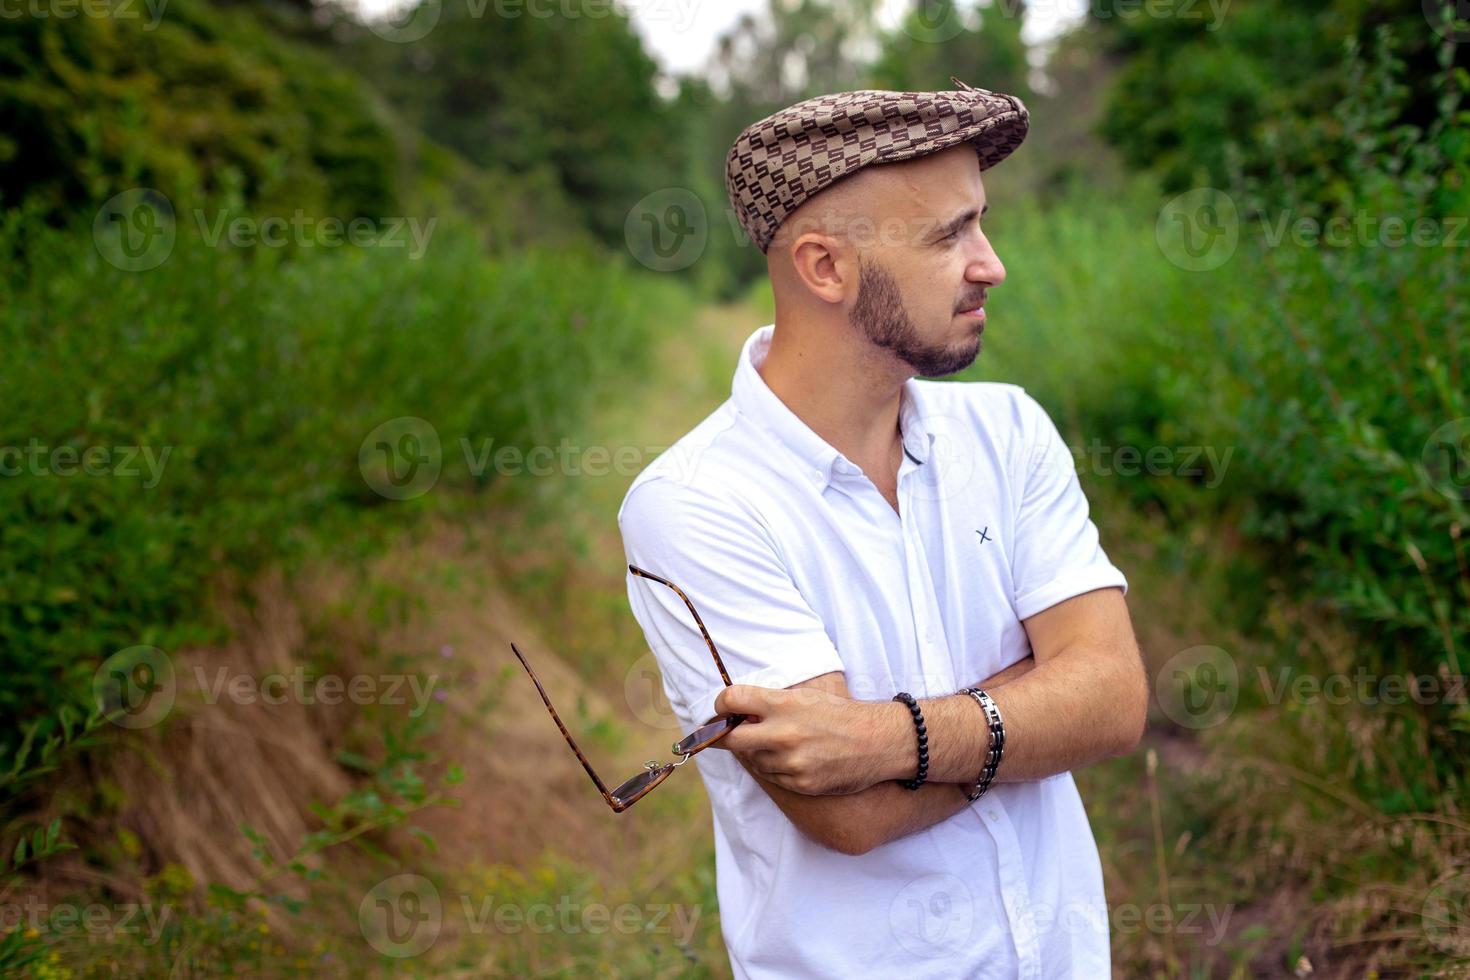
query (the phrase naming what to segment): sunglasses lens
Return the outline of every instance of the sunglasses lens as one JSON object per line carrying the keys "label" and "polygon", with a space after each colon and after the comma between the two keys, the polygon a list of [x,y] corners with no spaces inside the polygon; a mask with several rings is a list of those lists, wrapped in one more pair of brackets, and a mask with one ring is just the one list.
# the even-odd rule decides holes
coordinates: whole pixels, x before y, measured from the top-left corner
{"label": "sunglasses lens", "polygon": [[654,770],[646,770],[629,779],[612,791],[611,795],[624,805],[630,805],[657,785],[672,771],[672,766],[666,764]]}
{"label": "sunglasses lens", "polygon": [[699,751],[720,739],[744,719],[740,714],[723,717],[698,729],[673,746],[673,751],[678,754],[685,755]]}

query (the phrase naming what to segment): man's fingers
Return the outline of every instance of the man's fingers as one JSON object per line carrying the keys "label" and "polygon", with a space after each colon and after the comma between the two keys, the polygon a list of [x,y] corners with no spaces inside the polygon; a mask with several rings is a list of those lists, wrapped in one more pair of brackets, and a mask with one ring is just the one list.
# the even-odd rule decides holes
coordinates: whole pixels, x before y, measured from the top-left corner
{"label": "man's fingers", "polygon": [[718,748],[741,754],[749,753],[765,745],[762,735],[758,730],[760,724],[749,720],[728,731],[709,747]]}
{"label": "man's fingers", "polygon": [[772,695],[780,693],[774,690],[751,685],[737,685],[726,686],[717,696],[714,703],[715,714],[724,715],[735,714],[764,715],[773,702]]}

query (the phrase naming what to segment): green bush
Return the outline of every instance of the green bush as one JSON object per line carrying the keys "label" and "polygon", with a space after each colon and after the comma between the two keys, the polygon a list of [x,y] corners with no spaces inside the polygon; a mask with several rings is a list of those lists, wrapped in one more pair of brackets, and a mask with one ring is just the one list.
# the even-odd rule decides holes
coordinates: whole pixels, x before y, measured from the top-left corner
{"label": "green bush", "polygon": [[[1470,143],[1459,101],[1467,81],[1463,69],[1449,71],[1451,51],[1445,48],[1438,118],[1425,128],[1399,123],[1407,90],[1385,33],[1372,60],[1352,58],[1350,95],[1337,112],[1352,153],[1341,163],[1349,178],[1330,211],[1353,217],[1352,231],[1337,230],[1338,242],[1265,242],[1283,227],[1283,218],[1312,214],[1315,201],[1289,198],[1283,211],[1263,213],[1257,225],[1258,293],[1233,308],[1231,321],[1250,325],[1224,337],[1232,374],[1244,382],[1241,403],[1222,429],[1240,441],[1251,457],[1240,486],[1254,502],[1247,529],[1266,538],[1292,542],[1315,589],[1370,628],[1384,655],[1380,669],[1463,674],[1470,630],[1470,578],[1462,535],[1470,529],[1470,396],[1470,342],[1464,327],[1467,299],[1465,248],[1470,247]],[[1460,705],[1454,725],[1470,733],[1470,717]],[[1426,234],[1416,242],[1410,236],[1416,226]]]}
{"label": "green bush", "polygon": [[[487,261],[472,231],[440,227],[420,261],[390,248],[211,249],[186,232],[186,217],[168,261],[147,272],[123,272],[102,259],[89,228],[59,232],[32,215],[10,214],[0,224],[0,344],[7,353],[0,374],[6,408],[0,427],[6,474],[0,481],[0,667],[8,681],[0,688],[1,746],[17,738],[15,727],[68,701],[89,699],[90,676],[104,656],[138,643],[170,648],[213,635],[199,603],[211,581],[353,540],[355,531],[418,513],[492,479],[494,466],[475,474],[460,439],[481,455],[484,446],[555,444],[594,404],[609,380],[640,371],[654,318],[681,317],[685,295],[668,281],[630,273],[631,262],[588,251],[531,251],[506,260]],[[425,419],[439,435],[442,472],[430,492],[402,501],[383,496],[378,447],[363,444],[377,425],[407,415]],[[406,447],[395,468],[429,449],[399,442],[406,432],[389,431],[382,441]],[[79,464],[89,448],[109,451],[90,476]],[[121,447],[151,451],[124,462]]]}
{"label": "green bush", "polygon": [[157,18],[147,4],[118,5],[113,16],[27,17],[8,19],[0,46],[0,206],[39,201],[58,222],[133,186],[154,187],[173,198],[194,192],[235,194],[263,212],[290,215],[296,207],[345,219],[392,214],[397,206],[397,153],[387,123],[358,79],[319,54],[269,34],[247,11],[218,10],[202,0],[171,0]]}

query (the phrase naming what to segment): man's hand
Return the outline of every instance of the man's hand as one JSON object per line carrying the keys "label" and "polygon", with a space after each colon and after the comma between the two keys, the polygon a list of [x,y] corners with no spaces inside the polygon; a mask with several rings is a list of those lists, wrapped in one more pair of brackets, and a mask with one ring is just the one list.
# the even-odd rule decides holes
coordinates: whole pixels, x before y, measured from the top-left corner
{"label": "man's hand", "polygon": [[717,696],[713,709],[720,715],[736,713],[748,715],[747,720],[710,747],[730,750],[755,774],[785,789],[811,796],[856,793],[874,784],[873,741],[875,730],[891,727],[892,718],[884,719],[877,710],[886,706],[881,702],[865,702],[814,688],[771,689],[750,685],[731,685]]}

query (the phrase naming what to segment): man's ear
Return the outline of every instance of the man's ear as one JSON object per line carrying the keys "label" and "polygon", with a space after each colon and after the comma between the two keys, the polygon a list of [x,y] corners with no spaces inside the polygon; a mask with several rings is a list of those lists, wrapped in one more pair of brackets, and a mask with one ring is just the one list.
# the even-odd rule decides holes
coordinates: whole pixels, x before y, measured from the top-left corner
{"label": "man's ear", "polygon": [[857,264],[850,260],[850,252],[839,239],[831,235],[813,233],[801,236],[791,251],[792,273],[800,286],[822,301],[834,304],[843,302],[845,292],[855,292],[857,284]]}

